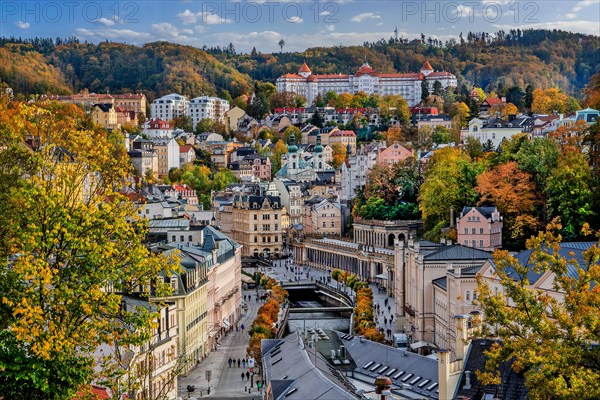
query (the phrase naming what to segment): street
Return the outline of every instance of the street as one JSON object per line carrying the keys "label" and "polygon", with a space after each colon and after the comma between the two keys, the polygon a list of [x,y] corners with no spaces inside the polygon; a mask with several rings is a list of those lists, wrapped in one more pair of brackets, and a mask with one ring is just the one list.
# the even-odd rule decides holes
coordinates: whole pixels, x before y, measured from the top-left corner
{"label": "street", "polygon": [[[179,394],[182,399],[198,399],[208,397],[212,399],[260,399],[261,397],[254,381],[252,388],[245,376],[243,381],[240,374],[248,372],[248,366],[237,366],[237,359],[246,359],[246,350],[249,339],[247,332],[256,316],[258,308],[264,303],[256,300],[257,290],[244,290],[241,298],[246,298],[247,310],[243,313],[238,325],[244,325],[244,330],[233,331],[223,338],[217,350],[210,353],[206,359],[186,376],[179,379]],[[297,281],[301,283],[309,283],[318,280],[336,289],[344,291],[354,297],[354,293],[344,285],[334,281],[328,283],[329,271],[308,267],[300,267],[288,260],[275,260],[272,267],[260,268],[259,271],[263,272],[279,281],[287,282],[292,281]],[[374,311],[378,329],[383,329],[387,335],[388,328],[392,334],[400,332],[391,321],[389,316],[394,315],[395,309],[393,298],[387,297],[385,291],[379,291],[377,285],[370,284],[374,297],[374,304],[379,304],[379,313]],[[186,389],[188,385],[192,385],[196,387],[194,393],[188,393]],[[207,379],[206,371],[210,371],[210,395],[208,391],[209,383]],[[229,358],[233,358],[236,362],[230,367],[228,362]],[[256,269],[248,269],[252,274]],[[386,298],[389,303],[386,307]]]}

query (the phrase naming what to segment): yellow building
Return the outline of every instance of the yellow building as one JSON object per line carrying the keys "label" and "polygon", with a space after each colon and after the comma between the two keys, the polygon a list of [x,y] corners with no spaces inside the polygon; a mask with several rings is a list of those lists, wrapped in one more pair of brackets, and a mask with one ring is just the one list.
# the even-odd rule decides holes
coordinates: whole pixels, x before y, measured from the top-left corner
{"label": "yellow building", "polygon": [[248,194],[236,194],[233,201],[232,216],[233,224],[232,228],[233,238],[236,242],[243,245],[242,250],[242,256],[251,257],[255,257],[262,256],[267,257],[272,256],[277,257],[281,256],[284,229],[282,219],[282,206],[280,197],[275,196]]}
{"label": "yellow building", "polygon": [[118,118],[117,113],[114,107],[111,103],[100,103],[94,105],[91,110],[91,114],[92,120],[95,124],[103,127],[110,130],[115,129],[119,129],[120,125],[118,122]]}

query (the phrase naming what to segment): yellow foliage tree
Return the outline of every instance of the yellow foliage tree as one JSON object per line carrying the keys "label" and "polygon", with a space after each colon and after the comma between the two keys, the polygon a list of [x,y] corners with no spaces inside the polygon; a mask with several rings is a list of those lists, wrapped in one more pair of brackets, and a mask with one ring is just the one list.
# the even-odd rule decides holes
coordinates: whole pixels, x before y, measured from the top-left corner
{"label": "yellow foliage tree", "polygon": [[167,286],[158,278],[160,271],[175,268],[176,261],[151,254],[143,244],[146,226],[138,217],[132,204],[115,190],[122,187],[132,170],[120,136],[92,127],[83,111],[77,107],[49,103],[42,106],[2,101],[0,107],[0,217],[0,292],[1,296],[0,313],[3,317],[0,323],[0,398],[11,399],[30,398],[71,399],[80,385],[88,384],[93,374],[93,353],[102,343],[111,347],[138,344],[148,341],[156,319],[155,314],[144,308],[126,312],[121,306],[121,296],[129,294],[149,299],[151,287],[154,294],[167,294]]}

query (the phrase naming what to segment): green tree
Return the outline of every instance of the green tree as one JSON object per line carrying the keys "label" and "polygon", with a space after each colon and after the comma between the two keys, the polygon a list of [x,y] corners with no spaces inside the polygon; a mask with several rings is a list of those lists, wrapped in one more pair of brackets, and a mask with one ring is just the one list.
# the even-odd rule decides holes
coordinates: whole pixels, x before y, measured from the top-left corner
{"label": "green tree", "polygon": [[473,162],[466,152],[457,148],[447,147],[436,151],[428,162],[425,170],[424,179],[418,198],[421,212],[425,221],[425,228],[429,238],[436,239],[439,235],[441,228],[449,223],[450,211],[451,206],[457,210],[468,204],[475,204],[479,196],[474,189],[477,177],[484,169],[481,164]]}
{"label": "green tree", "polygon": [[202,118],[196,125],[195,129],[195,133],[197,134],[201,134],[207,132],[212,132],[213,125],[213,121],[211,119],[207,118]]}
{"label": "green tree", "polygon": [[534,98],[534,88],[531,84],[526,86],[525,93],[523,100],[523,104],[524,106],[527,110],[531,110],[532,109],[532,105]]}
{"label": "green tree", "polygon": [[432,141],[437,144],[444,144],[449,143],[452,141],[453,137],[452,132],[447,128],[442,126],[438,126],[433,130],[432,137]]}
{"label": "green tree", "polygon": [[[0,311],[3,317],[0,323],[0,399],[71,399],[80,387],[90,382],[94,373],[94,352],[100,345],[117,346],[138,345],[148,340],[157,316],[146,309],[124,310],[121,306],[122,295],[133,294],[149,299],[151,286],[156,295],[166,295],[167,287],[158,278],[160,271],[174,269],[176,260],[154,255],[143,244],[147,226],[138,217],[133,204],[112,189],[122,187],[130,174],[130,164],[120,136],[97,129],[84,129],[88,117],[77,107],[53,104],[37,105],[0,103],[0,188],[0,223],[4,227],[0,232]],[[30,152],[25,145],[25,139],[32,139],[34,149]],[[108,358],[104,363],[105,368],[116,365],[116,360]]]}
{"label": "green tree", "polygon": [[593,186],[591,171],[585,155],[574,149],[559,156],[555,168],[549,173],[546,189],[548,200],[548,210],[550,217],[559,217],[563,228],[561,232],[566,240],[572,240],[578,237],[584,223],[591,220],[595,213],[593,207]]}
{"label": "green tree", "polygon": [[436,80],[435,81],[433,85],[433,94],[437,96],[441,96],[443,91],[443,87],[440,81]]}
{"label": "green tree", "polygon": [[426,79],[424,78],[421,82],[421,101],[425,101],[430,94],[429,89],[429,85]]}
{"label": "green tree", "polygon": [[289,143],[292,135],[293,134],[295,138],[296,143],[300,143],[301,141],[302,134],[299,128],[295,126],[291,125],[286,128],[283,135],[283,139],[285,143]]}
{"label": "green tree", "polygon": [[[515,372],[524,374],[530,399],[587,399],[600,398],[600,356],[596,345],[600,340],[597,309],[600,304],[600,292],[597,288],[600,281],[600,241],[583,253],[583,259],[578,259],[560,250],[561,236],[555,233],[563,228],[558,223],[551,223],[547,230],[528,240],[526,247],[532,251],[525,266],[506,251],[499,251],[494,254],[495,278],[491,281],[482,276],[478,277],[478,301],[485,315],[485,325],[481,327],[481,335],[486,335],[494,328],[493,335],[501,340],[501,344],[495,344],[487,354],[488,358],[484,371],[476,377],[484,384],[499,384],[499,364],[510,361]],[[550,275],[552,291],[532,289],[529,277],[532,272],[543,276]],[[491,286],[501,285],[503,290],[497,293]]]}
{"label": "green tree", "polygon": [[311,117],[310,122],[310,124],[320,128],[323,127],[324,121],[323,117],[322,117],[318,111],[315,111]]}

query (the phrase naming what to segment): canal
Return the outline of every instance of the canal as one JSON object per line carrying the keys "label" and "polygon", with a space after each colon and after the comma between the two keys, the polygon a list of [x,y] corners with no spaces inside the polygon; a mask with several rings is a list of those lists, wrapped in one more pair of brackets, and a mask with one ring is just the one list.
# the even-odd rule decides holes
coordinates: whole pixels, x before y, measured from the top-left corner
{"label": "canal", "polygon": [[300,330],[316,329],[320,328],[340,331],[349,333],[350,328],[351,306],[347,302],[343,302],[333,296],[315,285],[305,285],[301,288],[295,288],[287,285],[285,287],[289,294],[290,308],[286,330],[286,334]]}

